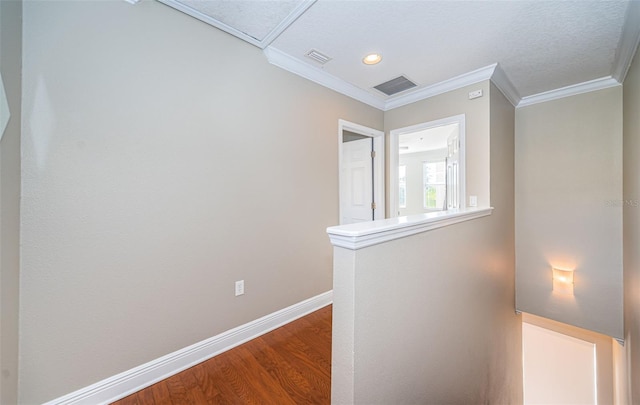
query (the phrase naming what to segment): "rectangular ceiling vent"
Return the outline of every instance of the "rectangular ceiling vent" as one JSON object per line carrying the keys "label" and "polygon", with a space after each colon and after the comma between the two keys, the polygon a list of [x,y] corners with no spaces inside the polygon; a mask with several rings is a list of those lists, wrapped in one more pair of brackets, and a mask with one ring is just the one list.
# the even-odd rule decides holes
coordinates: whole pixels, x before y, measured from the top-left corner
{"label": "rectangular ceiling vent", "polygon": [[398,77],[373,87],[388,96],[390,96],[412,88],[417,86],[416,84],[408,79],[404,76],[400,76]]}
{"label": "rectangular ceiling vent", "polygon": [[313,49],[308,52],[304,55],[311,59],[323,65],[333,59],[329,57],[314,49]]}

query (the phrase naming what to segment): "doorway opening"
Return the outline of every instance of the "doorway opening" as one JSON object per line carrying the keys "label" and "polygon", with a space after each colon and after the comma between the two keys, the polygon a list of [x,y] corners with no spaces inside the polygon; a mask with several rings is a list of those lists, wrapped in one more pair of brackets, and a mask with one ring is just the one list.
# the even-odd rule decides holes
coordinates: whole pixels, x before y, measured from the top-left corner
{"label": "doorway opening", "polygon": [[522,313],[523,388],[525,405],[551,404],[608,404],[615,403],[617,394],[614,385],[614,347],[618,347],[619,343],[611,337],[528,313]]}
{"label": "doorway opening", "polygon": [[401,216],[465,208],[465,115],[451,117],[390,131],[390,192],[389,199],[390,217]]}
{"label": "doorway opening", "polygon": [[339,187],[340,225],[375,220],[385,218],[384,187],[384,132],[343,120],[339,120],[338,142],[339,146]]}

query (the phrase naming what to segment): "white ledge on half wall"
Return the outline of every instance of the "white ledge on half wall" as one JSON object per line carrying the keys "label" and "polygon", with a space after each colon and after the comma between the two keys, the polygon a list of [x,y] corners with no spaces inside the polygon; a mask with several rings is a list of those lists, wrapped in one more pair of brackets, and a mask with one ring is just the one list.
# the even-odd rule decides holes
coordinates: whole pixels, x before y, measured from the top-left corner
{"label": "white ledge on half wall", "polygon": [[469,208],[462,210],[452,210],[401,217],[329,227],[327,232],[333,246],[356,250],[416,234],[470,220],[490,215],[493,210],[492,206],[487,208]]}

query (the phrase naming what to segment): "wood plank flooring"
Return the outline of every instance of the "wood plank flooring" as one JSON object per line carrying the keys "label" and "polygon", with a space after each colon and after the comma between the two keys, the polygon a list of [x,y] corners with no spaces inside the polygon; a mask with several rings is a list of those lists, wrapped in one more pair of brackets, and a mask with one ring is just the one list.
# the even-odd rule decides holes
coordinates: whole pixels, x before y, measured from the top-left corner
{"label": "wood plank flooring", "polygon": [[113,405],[210,404],[236,404],[240,405],[261,404],[310,404],[317,405],[330,404],[331,338],[332,306],[328,306],[237,347],[118,401]]}

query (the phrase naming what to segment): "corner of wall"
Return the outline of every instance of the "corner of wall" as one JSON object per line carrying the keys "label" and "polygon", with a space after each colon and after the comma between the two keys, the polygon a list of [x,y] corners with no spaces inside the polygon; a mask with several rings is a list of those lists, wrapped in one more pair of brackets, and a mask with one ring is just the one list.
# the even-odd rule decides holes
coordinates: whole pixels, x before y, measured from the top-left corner
{"label": "corner of wall", "polygon": [[18,331],[20,251],[19,237],[21,176],[20,171],[21,105],[22,99],[21,70],[22,62],[22,1],[0,1],[0,64],[10,116],[0,143],[0,309],[0,404],[18,403]]}
{"label": "corner of wall", "polygon": [[637,112],[640,108],[640,58],[637,51],[623,84],[623,270],[624,292],[624,326],[625,346],[622,350],[623,354],[620,358],[626,371],[626,376],[621,383],[621,396],[628,399],[630,404],[640,402],[640,298],[638,294],[640,290],[640,253],[637,248],[640,240],[640,117]]}
{"label": "corner of wall", "polygon": [[511,397],[505,402],[514,403],[523,403],[522,348],[522,316],[515,314],[515,199],[514,194],[515,180],[514,176],[515,134],[515,108],[508,99],[497,86],[491,83],[490,94],[490,203],[493,208],[492,220],[504,229],[501,235],[505,254],[503,259],[505,263],[502,278],[508,292],[509,311],[505,311],[503,322],[510,338],[504,342],[507,346],[505,353],[509,356],[508,360],[509,372],[512,373],[511,380]]}
{"label": "corner of wall", "polygon": [[[519,310],[618,338],[622,337],[622,167],[622,87],[617,86],[518,108],[516,114],[515,170],[517,306]],[[572,296],[552,291],[552,266],[576,270],[575,291]],[[594,183],[602,185],[593,188]]]}

